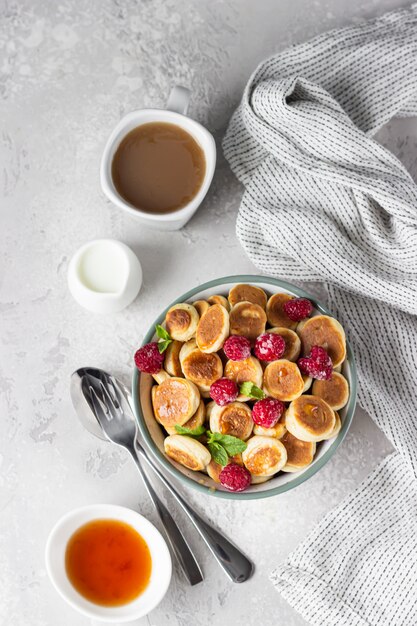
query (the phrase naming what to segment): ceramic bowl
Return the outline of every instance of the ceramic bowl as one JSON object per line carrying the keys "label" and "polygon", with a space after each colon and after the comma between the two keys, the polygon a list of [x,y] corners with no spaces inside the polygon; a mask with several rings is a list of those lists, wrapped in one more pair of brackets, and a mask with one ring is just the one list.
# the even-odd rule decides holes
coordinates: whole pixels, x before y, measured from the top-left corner
{"label": "ceramic bowl", "polygon": [[[146,615],[156,607],[163,598],[170,584],[172,569],[170,553],[165,540],[155,526],[140,514],[130,509],[120,506],[104,504],[95,504],[73,510],[62,517],[56,524],[50,533],[46,544],[45,557],[47,571],[54,587],[64,600],[80,613],[97,623],[108,623],[119,624],[133,621]],[[98,605],[89,601],[74,588],[67,575],[65,565],[65,554],[68,541],[75,531],[85,524],[96,519],[107,519],[118,520],[130,525],[141,535],[146,542],[151,553],[152,563],[152,569],[150,581],[143,593],[129,603],[120,606],[110,607]]]}
{"label": "ceramic bowl", "polygon": [[[147,374],[142,374],[135,368],[133,374],[132,391],[134,410],[141,436],[152,454],[161,466],[182,482],[200,491],[219,498],[245,500],[269,497],[282,493],[294,488],[310,478],[328,462],[342,442],[350,426],[354,414],[357,392],[357,378],[354,358],[349,343],[347,343],[347,357],[342,367],[342,372],[349,382],[350,394],[348,404],[339,412],[342,422],[342,427],[338,435],[333,439],[319,443],[314,460],[306,469],[293,473],[279,473],[267,482],[250,486],[246,491],[239,493],[229,492],[203,473],[191,471],[172,460],[164,453],[164,431],[154,418],[151,401],[151,388],[154,383],[153,378]],[[246,283],[255,285],[265,290],[268,295],[279,292],[286,292],[298,297],[308,298],[314,305],[316,314],[333,315],[310,294],[297,287],[283,281],[265,276],[238,275],[220,278],[201,285],[180,296],[163,311],[155,321],[145,336],[143,343],[146,344],[155,339],[155,325],[163,323],[167,309],[177,302],[191,302],[217,294],[227,295],[232,286],[238,283]]]}

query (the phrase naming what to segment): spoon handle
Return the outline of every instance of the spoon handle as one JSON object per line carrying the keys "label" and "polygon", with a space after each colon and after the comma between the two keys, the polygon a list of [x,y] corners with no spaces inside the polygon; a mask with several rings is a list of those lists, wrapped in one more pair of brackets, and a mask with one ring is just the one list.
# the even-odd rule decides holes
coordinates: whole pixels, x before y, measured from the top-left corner
{"label": "spoon handle", "polygon": [[170,544],[181,567],[190,584],[195,585],[203,580],[203,576],[200,568],[190,548],[172,516],[153,488],[144,470],[141,462],[135,450],[128,448],[131,455],[136,464],[150,498],[154,505],[164,527]]}
{"label": "spoon handle", "polygon": [[237,584],[245,581],[250,578],[254,570],[253,563],[235,546],[230,541],[198,515],[182,497],[160,471],[154,463],[152,459],[148,457],[144,450],[138,446],[136,452],[143,458],[144,458],[191,520],[193,524],[220,565],[230,579]]}

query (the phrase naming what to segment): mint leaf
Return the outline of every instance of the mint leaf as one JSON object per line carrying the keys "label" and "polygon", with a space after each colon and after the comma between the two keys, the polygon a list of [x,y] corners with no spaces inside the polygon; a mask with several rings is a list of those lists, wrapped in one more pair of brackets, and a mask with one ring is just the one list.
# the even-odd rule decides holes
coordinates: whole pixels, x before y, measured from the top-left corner
{"label": "mint leaf", "polygon": [[172,342],[172,340],[168,339],[170,340],[160,340],[157,345],[158,347],[159,352],[162,354],[168,347]]}
{"label": "mint leaf", "polygon": [[171,338],[167,330],[162,327],[161,325],[157,324],[155,327],[156,334],[158,338],[165,340],[171,340]]}
{"label": "mint leaf", "polygon": [[221,439],[217,440],[224,449],[225,449],[229,456],[233,456],[242,452],[246,449],[247,445],[244,441],[236,437],[228,435],[221,435]]}
{"label": "mint leaf", "polygon": [[197,437],[202,435],[204,434],[206,430],[204,426],[203,425],[199,426],[194,429],[187,428],[179,425],[177,424],[175,427],[176,432],[181,435],[193,436]]}
{"label": "mint leaf", "polygon": [[267,396],[263,391],[263,390],[258,387],[253,383],[248,381],[241,384],[239,390],[242,395],[258,400],[263,399]]}
{"label": "mint leaf", "polygon": [[215,462],[224,467],[228,464],[228,456],[226,450],[217,442],[211,442],[207,444],[212,457]]}

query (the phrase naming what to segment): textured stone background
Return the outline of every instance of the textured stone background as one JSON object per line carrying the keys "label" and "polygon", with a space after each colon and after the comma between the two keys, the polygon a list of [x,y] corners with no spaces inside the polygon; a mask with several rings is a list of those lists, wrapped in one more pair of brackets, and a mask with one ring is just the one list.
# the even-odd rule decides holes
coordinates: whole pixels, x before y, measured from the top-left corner
{"label": "textured stone background", "polygon": [[[55,594],[46,576],[43,558],[45,540],[52,524],[70,508],[93,502],[113,502],[137,508],[154,522],[156,518],[133,466],[123,452],[92,438],[77,422],[69,398],[69,375],[78,366],[93,364],[111,370],[129,382],[132,352],[158,311],[180,293],[204,281],[221,275],[255,271],[235,239],[234,226],[241,190],[220,154],[212,190],[194,219],[181,231],[170,235],[147,230],[106,202],[99,186],[98,168],[101,152],[110,130],[125,112],[145,106],[164,106],[171,85],[180,82],[193,90],[190,114],[209,127],[219,141],[250,73],[265,56],[331,28],[354,23],[408,3],[395,0],[140,0],[63,0],[0,0],[0,96],[1,118],[0,153],[1,191],[0,342],[0,623],[15,626],[81,626],[87,623]],[[299,626],[305,623],[275,592],[268,581],[269,571],[289,553],[324,514],[354,488],[391,447],[366,415],[358,411],[353,427],[336,457],[317,475],[295,491],[269,500],[233,504],[189,492],[187,497],[255,560],[257,569],[253,580],[239,587],[227,581],[191,528],[185,530],[204,568],[205,582],[191,590],[177,571],[163,604],[140,623],[157,626],[217,626],[236,623]],[[143,263],[144,285],[138,300],[124,312],[112,317],[95,317],[77,306],[66,289],[66,267],[73,252],[85,241],[104,236],[119,238],[133,247]],[[415,122],[394,121],[379,136],[417,176]]]}

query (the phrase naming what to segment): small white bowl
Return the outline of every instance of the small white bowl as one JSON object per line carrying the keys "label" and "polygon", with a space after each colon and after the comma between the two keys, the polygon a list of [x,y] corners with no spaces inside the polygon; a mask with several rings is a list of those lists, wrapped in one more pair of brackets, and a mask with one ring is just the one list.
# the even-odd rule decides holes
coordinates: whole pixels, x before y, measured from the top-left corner
{"label": "small white bowl", "polygon": [[[59,520],[52,530],[47,540],[45,557],[47,572],[56,590],[73,608],[91,619],[112,624],[130,622],[146,615],[156,607],[166,594],[171,580],[172,568],[171,556],[166,543],[159,531],[148,520],[138,513],[130,509],[114,505],[99,504],[87,506],[70,511]],[[65,554],[68,541],[75,531],[83,525],[96,519],[113,519],[129,524],[141,535],[147,544],[151,553],[152,563],[152,569],[149,584],[141,595],[130,603],[116,607],[108,607],[95,604],[83,597],[72,585],[67,575],[65,565]]]}
{"label": "small white bowl", "polygon": [[142,270],[139,260],[132,250],[125,243],[112,239],[99,239],[86,243],[76,252],[69,263],[68,274],[68,285],[71,293],[76,301],[85,308],[93,312],[106,314],[119,312],[131,304],[138,294],[142,284]]}

